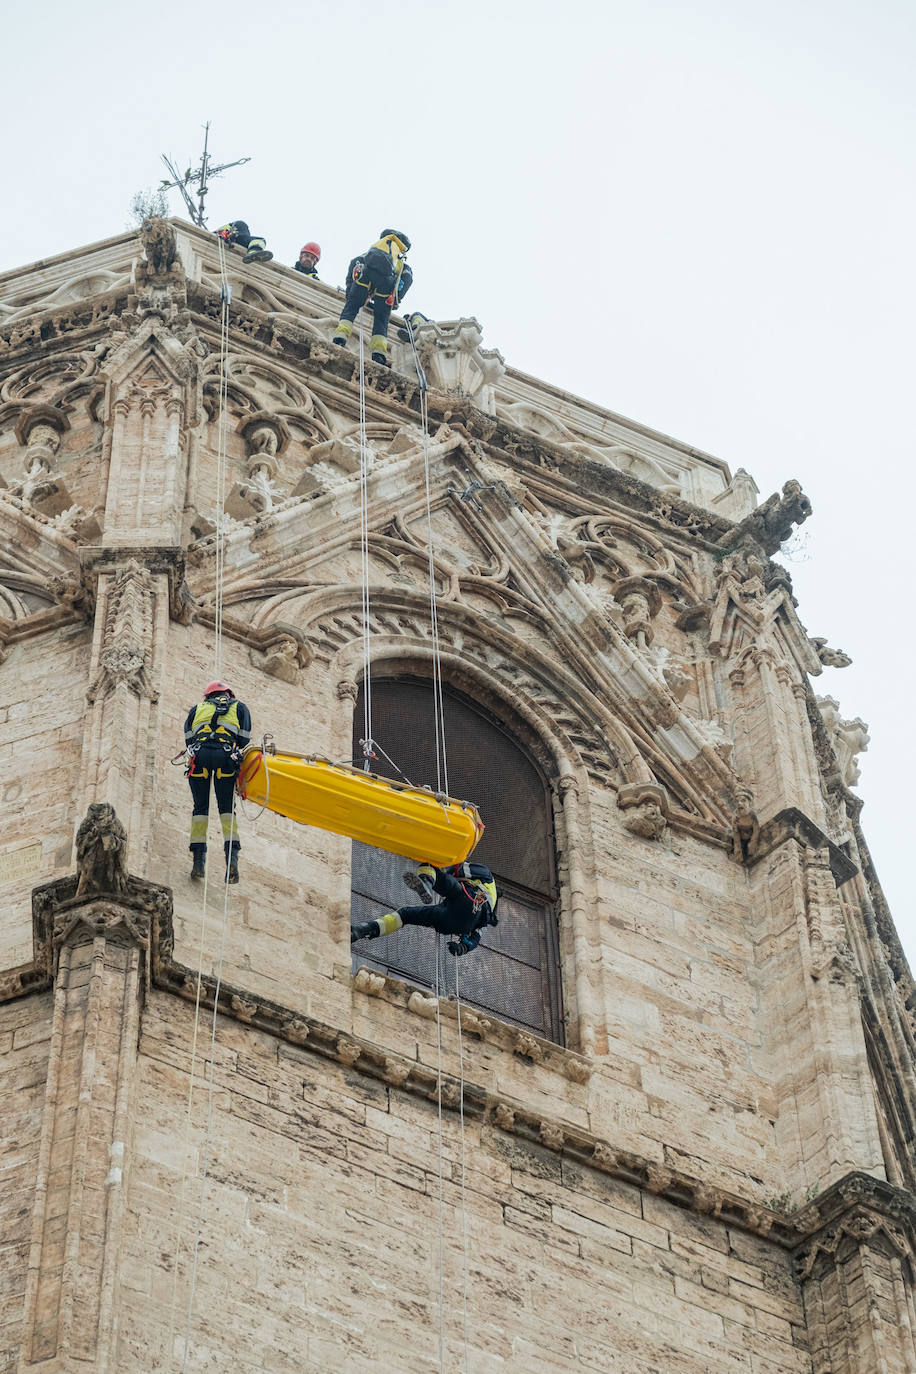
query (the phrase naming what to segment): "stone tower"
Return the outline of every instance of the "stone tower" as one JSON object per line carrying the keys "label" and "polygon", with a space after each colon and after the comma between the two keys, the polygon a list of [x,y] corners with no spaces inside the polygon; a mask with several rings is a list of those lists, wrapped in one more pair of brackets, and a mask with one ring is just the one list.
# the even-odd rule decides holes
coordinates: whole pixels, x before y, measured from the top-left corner
{"label": "stone tower", "polygon": [[[279,265],[228,264],[228,342],[221,342],[223,282],[215,239],[185,224],[154,220],[127,234],[0,277],[0,655],[3,829],[0,838],[0,1372],[239,1370],[249,1374],[430,1369],[800,1374],[914,1370],[914,988],[859,830],[855,758],[868,737],[809,681],[843,656],[806,634],[775,552],[810,508],[795,481],[759,505],[749,474],[504,366],[473,320],[423,325],[414,354],[395,338],[390,369],[364,365],[365,444],[360,443],[360,361],[329,343],[340,295]],[[362,730],[367,642],[378,739],[402,770],[430,786],[431,561],[454,794],[479,801],[488,829],[479,851],[502,885],[501,920],[475,955],[451,961],[428,930],[349,949],[350,914],[408,901],[397,860],[272,814],[241,814],[241,885],[189,882],[189,789],[176,766],[185,715],[217,668],[282,748],[349,760]]]}

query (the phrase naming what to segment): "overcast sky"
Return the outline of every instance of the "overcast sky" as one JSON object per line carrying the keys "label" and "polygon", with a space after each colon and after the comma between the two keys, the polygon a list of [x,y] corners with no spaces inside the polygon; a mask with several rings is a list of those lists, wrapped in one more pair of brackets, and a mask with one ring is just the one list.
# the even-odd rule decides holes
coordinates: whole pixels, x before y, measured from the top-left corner
{"label": "overcast sky", "polygon": [[853,656],[852,668],[826,670],[814,687],[869,724],[872,742],[862,761],[863,826],[912,965],[916,966],[916,918],[911,892],[912,682],[913,425],[916,207],[916,6],[912,0],[691,0],[691,4],[646,0],[499,0],[303,3],[124,4],[51,2],[14,8],[6,18],[4,212],[0,228],[0,272],[124,231],[131,196],[164,176],[159,153],[170,152],[182,167],[198,161],[207,118],[215,160],[252,159],[214,183],[208,205],[211,226],[241,217],[290,265],[306,238],[322,243],[321,277],[338,285],[351,256],[390,224],[413,238],[411,306],[439,319],[474,314],[508,363],[751,471],[764,498],[793,476],[801,481],[815,508],[791,569],[805,627]]}

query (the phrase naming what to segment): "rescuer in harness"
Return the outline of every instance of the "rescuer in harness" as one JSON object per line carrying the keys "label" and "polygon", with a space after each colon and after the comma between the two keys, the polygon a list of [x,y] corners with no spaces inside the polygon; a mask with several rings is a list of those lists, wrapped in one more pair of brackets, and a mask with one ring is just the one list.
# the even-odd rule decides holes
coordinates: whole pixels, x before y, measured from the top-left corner
{"label": "rescuer in harness", "polygon": [[[421,897],[424,905],[402,907],[375,920],[351,926],[351,942],[392,934],[404,925],[425,926],[455,938],[448,942],[448,951],[455,956],[461,956],[479,947],[482,929],[498,923],[496,914],[498,895],[491,870],[481,864],[465,862],[448,869],[441,869],[422,863],[416,873],[407,872],[403,881]],[[434,892],[444,899],[431,907]]]}
{"label": "rescuer in harness", "polygon": [[224,239],[227,244],[238,246],[245,249],[243,261],[250,264],[270,261],[273,257],[273,253],[266,249],[266,240],[261,237],[251,235],[247,224],[243,221],[234,221],[219,227],[215,232],[219,236]]}
{"label": "rescuer in harness", "polygon": [[238,859],[239,843],[235,822],[233,799],[236,778],[239,772],[241,751],[250,742],[251,718],[247,706],[237,698],[225,682],[213,681],[205,689],[203,700],[191,708],[185,721],[184,734],[189,761],[187,775],[193,802],[189,849],[194,859],[190,877],[197,881],[205,877],[210,788],[212,782],[223,833],[227,883],[239,882]]}
{"label": "rescuer in harness", "polygon": [[320,247],[316,242],[310,241],[301,248],[297,262],[293,265],[295,270],[313,279],[318,280],[317,265],[321,255]]}
{"label": "rescuer in harness", "polygon": [[353,324],[361,308],[371,299],[373,311],[373,333],[370,343],[372,361],[387,365],[387,333],[391,311],[403,298],[413,281],[413,274],[406,262],[406,254],[411,247],[409,238],[399,230],[385,229],[378,241],[359,257],[353,259],[349,265],[346,290],[346,302],[333,338],[333,343],[345,347],[352,332]]}

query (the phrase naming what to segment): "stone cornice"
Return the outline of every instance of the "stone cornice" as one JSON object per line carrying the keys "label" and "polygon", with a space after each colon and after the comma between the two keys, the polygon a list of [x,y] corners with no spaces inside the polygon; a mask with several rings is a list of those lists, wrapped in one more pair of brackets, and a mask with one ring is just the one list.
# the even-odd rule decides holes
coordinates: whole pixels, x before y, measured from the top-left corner
{"label": "stone cornice", "polygon": [[[506,1094],[474,1084],[445,1073],[441,1078],[442,1108],[465,1116],[644,1190],[679,1207],[761,1237],[793,1252],[800,1276],[808,1276],[819,1253],[832,1253],[844,1233],[864,1241],[880,1229],[900,1253],[916,1254],[916,1196],[859,1171],[843,1177],[801,1211],[785,1213],[616,1145],[557,1116],[535,1111]],[[77,897],[78,877],[74,875],[35,888],[33,903],[35,962],[0,974],[0,1003],[51,988],[58,949],[82,926],[85,933],[138,943],[144,952],[146,986],[213,1010],[216,977],[198,973],[174,960],[171,891],[129,875],[124,892]],[[220,986],[219,1014],[419,1098],[438,1101],[441,1081],[433,1067],[224,981]],[[476,1036],[526,1062],[582,1085],[596,1068],[593,1060],[466,1007],[461,1012],[461,1033]],[[361,967],[352,979],[355,996],[383,997],[413,1015],[457,1023],[458,1005],[422,992],[388,976]]]}
{"label": "stone cornice", "polygon": [[135,561],[152,575],[167,575],[171,618],[181,623],[187,623],[191,616],[193,599],[185,581],[185,549],[175,546],[154,546],[119,544],[110,546],[91,546],[80,549],[79,554],[83,578],[95,582],[101,572],[116,572],[126,564]]}
{"label": "stone cornice", "polygon": [[171,890],[128,874],[121,891],[81,891],[83,880],[79,875],[69,875],[36,887],[32,893],[34,968],[36,975],[51,980],[55,976],[61,947],[87,936],[103,935],[117,943],[137,944],[143,953],[144,981],[149,988],[154,964],[170,957],[173,939]]}
{"label": "stone cornice", "polygon": [[912,1264],[916,1253],[916,1195],[858,1170],[847,1175],[830,1186],[810,1205],[792,1218],[799,1236],[792,1246],[798,1277],[804,1281],[811,1276],[821,1258],[833,1264],[839,1246],[847,1237],[857,1244],[867,1245],[880,1236],[887,1247]]}
{"label": "stone cornice", "polygon": [[[787,1246],[797,1237],[793,1223],[764,1204],[749,1201],[727,1190],[621,1148],[556,1116],[534,1111],[505,1094],[463,1080],[463,1115],[655,1194],[676,1205]],[[298,1047],[426,1100],[439,1100],[439,1081],[435,1069],[403,1055],[223,982],[220,991],[219,1013]],[[591,1061],[528,1033],[465,1008],[462,1012],[462,1031],[493,1041],[527,1062],[560,1071],[568,1078],[581,1082],[591,1074]],[[360,968],[354,978],[354,991],[372,996],[384,991],[404,1004],[406,1011],[429,1019],[436,1016],[436,999],[389,977]],[[171,960],[157,960],[153,958],[153,987],[196,1003],[198,997],[198,974]],[[454,1075],[441,1075],[442,1108],[457,1112],[462,1106],[462,1083]],[[199,993],[200,1005],[212,1011],[216,979],[201,975]],[[439,1013],[449,1021],[457,1021],[457,1004],[442,998]]]}
{"label": "stone cornice", "polygon": [[819,827],[797,808],[786,808],[761,825],[753,853],[748,860],[748,866],[753,867],[786,841],[793,840],[802,846],[817,849],[827,848],[830,858],[830,868],[837,886],[842,886],[858,873],[858,867]]}

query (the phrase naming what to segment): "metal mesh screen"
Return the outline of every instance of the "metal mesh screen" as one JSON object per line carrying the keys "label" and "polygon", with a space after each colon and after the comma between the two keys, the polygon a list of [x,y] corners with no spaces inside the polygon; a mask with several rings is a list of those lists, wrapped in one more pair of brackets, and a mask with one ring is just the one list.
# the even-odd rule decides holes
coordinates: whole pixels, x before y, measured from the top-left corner
{"label": "metal mesh screen", "polygon": [[[491,867],[500,890],[499,925],[484,930],[480,948],[462,959],[459,976],[461,1000],[546,1038],[560,1040],[562,1031],[553,891],[553,841],[548,793],[534,765],[499,725],[462,698],[449,692],[445,699],[449,794],[478,803],[487,830],[473,857]],[[432,684],[410,680],[372,682],[373,735],[412,783],[437,786]],[[361,963],[427,988],[435,988],[438,957],[440,992],[455,995],[456,960],[446,953],[446,940],[427,928],[404,927],[392,937],[354,944],[354,969]],[[398,857],[354,842],[352,853],[352,921],[366,921],[418,899],[403,884],[402,873],[413,865]],[[354,759],[361,758],[362,697],[354,713]],[[398,773],[381,759],[372,763],[373,770],[394,777]]]}

